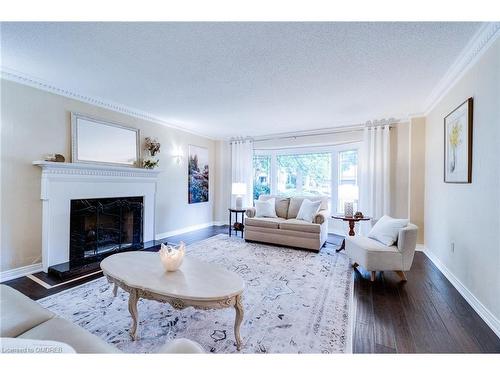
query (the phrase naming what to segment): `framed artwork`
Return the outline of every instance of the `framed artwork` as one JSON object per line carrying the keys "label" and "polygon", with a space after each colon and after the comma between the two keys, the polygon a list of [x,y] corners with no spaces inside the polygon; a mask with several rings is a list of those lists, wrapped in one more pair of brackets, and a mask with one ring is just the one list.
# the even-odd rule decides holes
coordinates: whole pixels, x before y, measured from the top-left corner
{"label": "framed artwork", "polygon": [[208,149],[203,147],[189,145],[188,164],[188,203],[190,204],[208,202],[209,198],[209,162]]}
{"label": "framed artwork", "polygon": [[472,183],[472,159],[473,125],[473,98],[469,98],[444,118],[444,183]]}

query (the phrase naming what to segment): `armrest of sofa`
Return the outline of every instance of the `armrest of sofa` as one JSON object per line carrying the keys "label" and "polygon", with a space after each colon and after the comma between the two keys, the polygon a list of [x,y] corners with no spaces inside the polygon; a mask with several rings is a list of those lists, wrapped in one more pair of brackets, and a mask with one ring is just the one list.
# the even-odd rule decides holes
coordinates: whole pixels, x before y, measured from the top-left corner
{"label": "armrest of sofa", "polygon": [[313,221],[313,223],[318,224],[322,224],[328,221],[329,214],[328,210],[321,210],[314,216]]}
{"label": "armrest of sofa", "polygon": [[410,222],[407,226],[399,230],[398,238],[397,243],[398,250],[403,253],[408,252],[414,252],[416,247],[417,239],[418,227]]}
{"label": "armrest of sofa", "polygon": [[256,211],[257,210],[253,207],[246,209],[246,213],[247,217],[252,218],[255,216]]}

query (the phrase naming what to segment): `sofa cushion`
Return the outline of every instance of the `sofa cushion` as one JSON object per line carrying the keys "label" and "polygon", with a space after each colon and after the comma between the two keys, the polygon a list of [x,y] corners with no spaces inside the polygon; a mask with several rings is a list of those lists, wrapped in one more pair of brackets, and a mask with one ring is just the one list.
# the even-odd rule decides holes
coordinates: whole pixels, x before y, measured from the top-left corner
{"label": "sofa cushion", "polygon": [[279,229],[279,224],[287,220],[280,218],[261,218],[255,217],[253,218],[246,218],[245,221],[245,225],[248,226],[253,226],[262,227],[266,228]]}
{"label": "sofa cushion", "polygon": [[258,200],[268,200],[274,198],[275,198],[275,207],[276,215],[279,217],[286,219],[287,217],[290,202],[290,198],[268,195],[260,195]]}
{"label": "sofa cushion", "polygon": [[[263,235],[268,234],[275,234],[283,238],[288,237],[299,237],[305,239],[317,239],[321,236],[317,233],[300,231],[283,229],[283,228],[279,229],[262,227],[254,226],[245,226],[245,237],[250,233],[258,233]],[[265,242],[262,238],[258,241]]]}
{"label": "sofa cushion", "polygon": [[304,199],[308,199],[313,202],[317,201],[321,201],[320,210],[328,210],[328,197],[322,196],[297,196],[295,197],[291,197],[287,215],[287,219],[296,218],[301,206]]}
{"label": "sofa cushion", "polygon": [[280,229],[296,231],[303,232],[316,233],[320,233],[321,229],[321,225],[319,224],[311,223],[303,220],[295,219],[289,219],[279,224]]}
{"label": "sofa cushion", "polygon": [[265,200],[261,200],[255,201],[255,208],[256,210],[255,217],[264,217],[273,218],[277,217],[276,213],[275,204],[275,198],[270,198],[272,199]]}
{"label": "sofa cushion", "polygon": [[296,218],[300,220],[303,220],[312,223],[315,216],[318,211],[321,204],[321,201],[317,201],[313,202],[308,199],[303,199],[302,203]]}
{"label": "sofa cushion", "polygon": [[12,288],[6,285],[0,285],[0,304],[1,308],[0,321],[0,337],[15,337],[52,318],[54,314],[23,294]]}
{"label": "sofa cushion", "polygon": [[407,226],[410,220],[406,219],[395,219],[389,216],[385,215],[379,219],[368,234],[368,237],[376,240],[382,243],[387,246],[391,246],[396,242],[398,238],[399,230]]}
{"label": "sofa cushion", "polygon": [[55,317],[35,327],[19,336],[21,338],[44,340],[51,340],[65,343],[74,348],[77,353],[120,353],[120,351],[115,347],[103,341],[103,340],[87,331],[79,326],[59,317]]}

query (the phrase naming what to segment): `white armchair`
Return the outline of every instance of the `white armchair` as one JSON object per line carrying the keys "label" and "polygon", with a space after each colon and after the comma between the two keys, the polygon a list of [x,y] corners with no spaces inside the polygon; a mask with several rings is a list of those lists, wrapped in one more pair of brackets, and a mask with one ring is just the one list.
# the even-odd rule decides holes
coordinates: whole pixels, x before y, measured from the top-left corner
{"label": "white armchair", "polygon": [[418,227],[410,222],[406,227],[399,230],[397,242],[391,246],[386,246],[380,242],[370,238],[362,236],[346,237],[345,242],[345,246],[346,254],[351,258],[354,267],[361,266],[366,270],[371,272],[371,281],[375,281],[376,271],[394,271],[400,276],[402,280],[406,280],[406,276],[404,272],[410,270],[413,260],[416,246]]}

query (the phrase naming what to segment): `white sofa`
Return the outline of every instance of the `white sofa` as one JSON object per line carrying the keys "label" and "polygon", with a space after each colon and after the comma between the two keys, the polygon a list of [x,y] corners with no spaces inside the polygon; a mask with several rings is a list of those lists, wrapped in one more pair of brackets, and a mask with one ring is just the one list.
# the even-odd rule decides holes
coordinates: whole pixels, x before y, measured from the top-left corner
{"label": "white sofa", "polygon": [[354,267],[361,266],[366,270],[371,272],[371,281],[375,281],[376,271],[395,271],[403,280],[407,280],[404,272],[410,270],[413,260],[416,247],[418,227],[410,222],[406,227],[399,230],[397,242],[391,246],[387,246],[373,239],[363,236],[358,236],[346,237],[345,242],[345,248],[346,254],[350,257],[353,262]]}
{"label": "white sofa", "polygon": [[[251,241],[269,243],[289,246],[295,248],[301,248],[319,251],[326,241],[328,234],[328,197],[322,196],[313,196],[287,197],[271,195],[261,195],[258,200],[267,200],[275,197],[275,207],[278,218],[265,218],[255,217],[255,208],[251,208],[246,211],[247,218],[245,220],[244,232],[246,241]],[[312,223],[302,220],[296,219],[298,213],[303,200],[307,198],[312,201],[316,201],[321,200],[321,205],[319,211],[315,216]]]}
{"label": "white sofa", "polygon": [[[49,353],[43,348],[50,349],[54,353],[123,353],[118,349],[77,325],[70,322],[56,315],[18,291],[6,285],[0,285],[0,346],[3,353]],[[158,353],[202,353],[204,349],[198,344],[186,339],[179,339],[165,344]]]}

